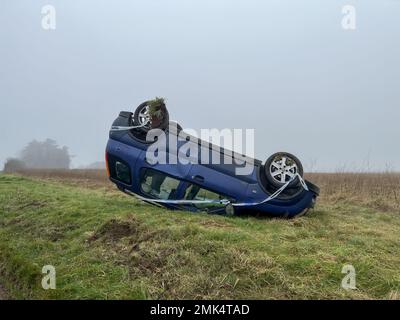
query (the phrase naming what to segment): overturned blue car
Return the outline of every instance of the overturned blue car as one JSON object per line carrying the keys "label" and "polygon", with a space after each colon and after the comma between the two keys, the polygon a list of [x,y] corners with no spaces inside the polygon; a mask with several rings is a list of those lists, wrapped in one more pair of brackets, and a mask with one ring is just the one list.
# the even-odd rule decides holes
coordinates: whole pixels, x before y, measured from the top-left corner
{"label": "overturned blue car", "polygon": [[197,211],[205,211],[210,213],[232,215],[252,214],[288,218],[304,215],[314,205],[319,194],[319,188],[303,178],[303,168],[301,162],[294,155],[284,152],[275,153],[264,162],[218,146],[185,133],[180,125],[169,120],[169,114],[162,99],[143,102],[134,113],[122,111],[112,124],[106,149],[106,161],[109,178],[122,191],[149,203],[176,210]]}

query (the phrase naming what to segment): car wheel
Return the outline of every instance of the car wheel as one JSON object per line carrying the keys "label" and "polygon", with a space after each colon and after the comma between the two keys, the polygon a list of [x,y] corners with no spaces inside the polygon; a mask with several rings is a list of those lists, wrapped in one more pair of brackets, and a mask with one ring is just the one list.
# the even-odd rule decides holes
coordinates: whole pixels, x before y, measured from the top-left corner
{"label": "car wheel", "polygon": [[[269,157],[266,162],[264,166],[264,170],[267,181],[275,187],[279,188],[292,179],[297,173],[303,176],[303,168],[301,163],[299,159],[293,155],[289,153],[283,152],[278,152]],[[294,185],[299,183],[298,179],[294,179],[290,185]]]}
{"label": "car wheel", "polygon": [[164,104],[160,109],[161,115],[155,118],[150,115],[150,111],[149,100],[139,105],[136,109],[134,113],[133,121],[135,126],[144,126],[139,129],[146,132],[152,129],[159,129],[164,130],[168,127],[169,121],[169,114]]}

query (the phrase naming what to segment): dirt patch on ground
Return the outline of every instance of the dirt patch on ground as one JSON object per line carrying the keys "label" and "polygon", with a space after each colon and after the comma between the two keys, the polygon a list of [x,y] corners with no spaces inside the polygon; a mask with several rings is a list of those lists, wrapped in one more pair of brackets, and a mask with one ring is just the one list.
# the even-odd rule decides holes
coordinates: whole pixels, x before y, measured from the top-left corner
{"label": "dirt patch on ground", "polygon": [[101,226],[88,240],[89,243],[99,240],[106,241],[106,242],[110,241],[115,242],[123,238],[128,237],[137,236],[138,232],[139,223],[133,218],[129,220],[124,220],[112,219]]}
{"label": "dirt patch on ground", "polygon": [[164,230],[150,230],[133,217],[126,219],[112,219],[106,222],[95,231],[87,240],[88,245],[94,245],[105,246],[107,250],[104,257],[117,264],[126,265],[129,269],[131,274],[140,273],[147,273],[152,274],[161,270],[169,256],[175,253],[175,248],[165,247],[163,239],[168,236],[168,232]]}
{"label": "dirt patch on ground", "polygon": [[19,210],[27,208],[41,208],[47,205],[45,201],[34,200],[27,203],[24,203],[19,206]]}
{"label": "dirt patch on ground", "polygon": [[1,284],[0,285],[0,300],[8,300],[9,298],[9,297]]}
{"label": "dirt patch on ground", "polygon": [[164,269],[166,269],[165,265],[168,259],[176,254],[176,248],[159,248],[149,249],[147,248],[143,250],[139,250],[136,252],[131,254],[128,261],[128,265],[130,266],[130,273],[135,274],[138,268],[140,274],[141,273],[154,274],[160,272]]}

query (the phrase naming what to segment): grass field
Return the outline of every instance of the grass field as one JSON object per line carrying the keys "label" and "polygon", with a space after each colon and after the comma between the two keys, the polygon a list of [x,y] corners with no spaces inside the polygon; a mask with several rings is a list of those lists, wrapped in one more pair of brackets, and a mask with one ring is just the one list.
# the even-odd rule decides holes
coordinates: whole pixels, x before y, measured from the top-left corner
{"label": "grass field", "polygon": [[[226,217],[182,212],[174,212],[150,206],[116,191],[101,171],[31,171],[16,175],[0,175],[0,284],[10,297],[28,299],[152,299],[156,298],[169,299],[312,299],[400,299],[400,175],[378,174],[309,174],[308,178],[321,186],[322,193],[316,208],[304,217],[291,220]],[[41,286],[41,270],[44,265],[54,265],[57,273],[57,290],[43,290]],[[356,290],[344,290],[341,286],[342,266],[349,263],[356,268]]]}

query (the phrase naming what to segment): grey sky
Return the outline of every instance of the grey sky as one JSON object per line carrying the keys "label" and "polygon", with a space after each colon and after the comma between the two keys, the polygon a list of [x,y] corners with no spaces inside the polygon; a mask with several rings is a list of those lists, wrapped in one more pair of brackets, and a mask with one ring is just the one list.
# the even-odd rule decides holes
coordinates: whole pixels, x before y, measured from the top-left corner
{"label": "grey sky", "polygon": [[[57,0],[0,0],[0,167],[7,157],[15,155],[29,140],[51,138],[70,148],[75,166],[102,160],[109,126],[120,110],[132,110],[142,101],[157,96],[166,97],[171,116],[186,128],[256,128],[256,156],[264,159],[273,152],[285,150],[298,155],[308,169],[314,161],[313,170],[335,170],[344,166],[348,169],[365,169],[368,161],[372,169],[385,169],[387,164],[400,170],[400,88],[400,1],[390,0],[336,1],[240,0],[145,0],[141,1]],[[46,31],[41,28],[41,7],[46,4],[54,4],[57,14],[57,30]],[[357,8],[357,30],[345,31],[341,28],[342,8],[347,3]]]}

